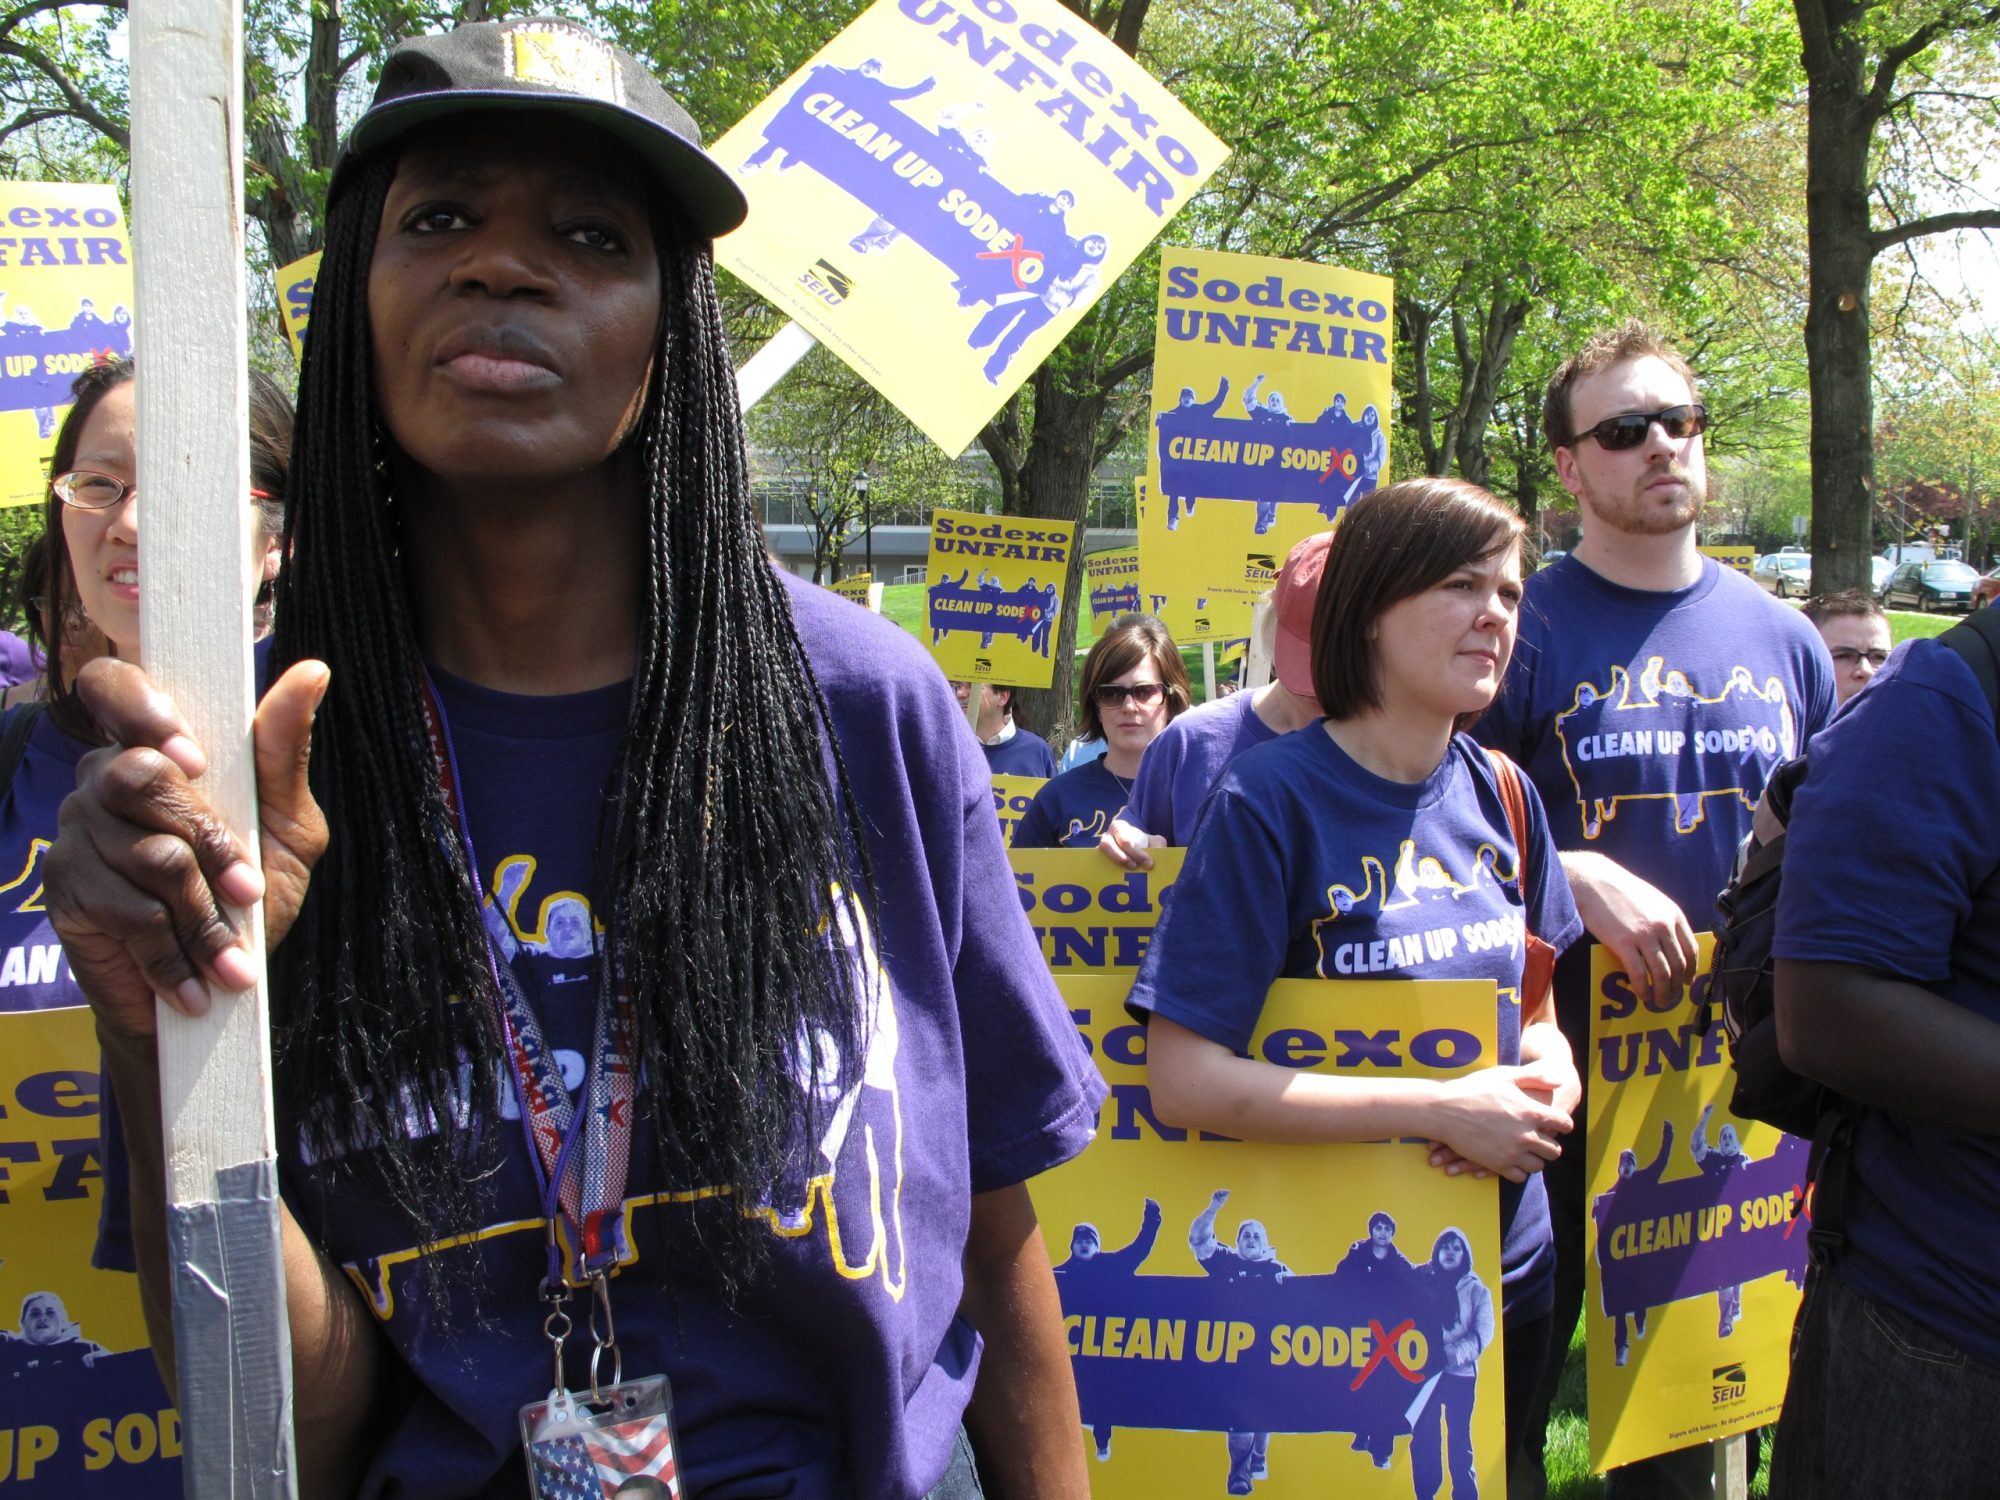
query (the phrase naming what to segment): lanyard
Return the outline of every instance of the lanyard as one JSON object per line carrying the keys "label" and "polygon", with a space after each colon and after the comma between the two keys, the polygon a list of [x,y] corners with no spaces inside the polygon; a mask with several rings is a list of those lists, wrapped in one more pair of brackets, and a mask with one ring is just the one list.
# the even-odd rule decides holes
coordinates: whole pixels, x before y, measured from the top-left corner
{"label": "lanyard", "polygon": [[[607,1005],[601,990],[595,1013],[592,1056],[580,1110],[574,1106],[544,1039],[540,1021],[516,969],[498,953],[489,934],[486,939],[488,970],[494,981],[495,1011],[546,1218],[550,1224],[549,1291],[599,1280],[627,1254],[623,1217],[623,1198],[630,1152],[635,1091],[633,1009],[622,990]],[[446,714],[426,670],[422,703],[430,745],[443,797],[454,820],[478,900],[485,902]],[[568,1231],[571,1262],[564,1266],[553,1233],[558,1217]]]}

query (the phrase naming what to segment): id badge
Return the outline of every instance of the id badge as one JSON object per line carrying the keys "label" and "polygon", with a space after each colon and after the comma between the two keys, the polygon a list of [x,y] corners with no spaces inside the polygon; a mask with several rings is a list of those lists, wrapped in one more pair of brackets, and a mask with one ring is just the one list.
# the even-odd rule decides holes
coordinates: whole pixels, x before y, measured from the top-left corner
{"label": "id badge", "polygon": [[665,1376],[655,1376],[604,1387],[596,1398],[562,1389],[553,1390],[546,1400],[524,1406],[520,1415],[532,1500],[678,1500],[682,1493],[677,1474],[677,1446],[671,1420],[671,1393]]}

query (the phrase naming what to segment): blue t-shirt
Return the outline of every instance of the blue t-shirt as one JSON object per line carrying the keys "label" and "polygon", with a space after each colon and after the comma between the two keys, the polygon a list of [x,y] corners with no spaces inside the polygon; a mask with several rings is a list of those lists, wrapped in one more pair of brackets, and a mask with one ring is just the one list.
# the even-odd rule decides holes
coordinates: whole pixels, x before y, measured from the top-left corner
{"label": "blue t-shirt", "polygon": [[[672,1380],[686,1492],[712,1496],[920,1497],[945,1471],[978,1368],[979,1337],[958,1315],[971,1194],[1018,1183],[1071,1157],[1091,1138],[1103,1089],[1022,914],[992,811],[989,772],[942,678],[907,633],[824,590],[789,581],[793,609],[842,744],[877,885],[871,930],[843,933],[872,1001],[868,1052],[839,1069],[847,1084],[823,1139],[806,1145],[770,1195],[768,1253],[729,1306],[693,1227],[694,1214],[717,1211],[700,1185],[660,1179],[645,1125],[636,1130],[625,1206],[638,1259],[616,1278],[613,1307],[627,1376],[664,1372]],[[364,1173],[336,1175],[281,1139],[281,1185],[300,1224],[364,1290],[396,1354],[415,1373],[378,1428],[361,1495],[522,1496],[518,1408],[546,1394],[550,1364],[535,1287],[544,1269],[542,1212],[517,1128],[505,1127],[490,1219],[477,1248],[451,1248],[447,1274],[479,1277],[478,1307],[457,1287],[451,1340],[437,1336],[408,1227]],[[592,855],[601,789],[621,738],[628,688],[553,698],[515,698],[437,674],[489,907],[489,929],[539,1003],[548,1045],[573,1086],[584,1075],[594,1003]]]}
{"label": "blue t-shirt", "polygon": [[1241,692],[1192,708],[1171,721],[1148,746],[1135,783],[1126,819],[1149,834],[1163,836],[1171,847],[1184,847],[1189,843],[1205,798],[1226,766],[1245,750],[1278,737],[1253,711],[1254,692]]}
{"label": "blue t-shirt", "polygon": [[[76,787],[78,763],[91,747],[64,734],[45,711],[40,713],[23,749],[22,759],[0,805],[0,956],[0,1010],[13,1011],[62,1008],[87,1004],[50,924],[43,896],[42,860],[56,837],[60,804]],[[24,713],[25,705],[8,712]]]}
{"label": "blue t-shirt", "polygon": [[1096,759],[1060,775],[1043,786],[1015,828],[1011,848],[1094,848],[1113,820],[1124,811],[1131,787],[1110,771],[1102,753]]}
{"label": "blue t-shirt", "polygon": [[1613,584],[1570,556],[1534,574],[1526,584],[1518,641],[1500,696],[1473,731],[1479,740],[1505,752],[1528,772],[1543,800],[1558,849],[1598,851],[1669,895],[1699,933],[1715,925],[1714,906],[1771,769],[1797,754],[1828,717],[1835,701],[1830,657],[1816,630],[1796,611],[1775,601],[1746,578],[1706,557],[1697,583],[1677,591],[1640,591]]}
{"label": "blue t-shirt", "polygon": [[[1527,930],[1562,950],[1583,931],[1536,796],[1526,797],[1531,847],[1526,893],[1504,803],[1486,754],[1465,735],[1455,736],[1436,773],[1419,785],[1388,781],[1359,766],[1318,723],[1245,753],[1222,775],[1209,800],[1128,1001],[1134,1011],[1158,1013],[1239,1054],[1245,1054],[1271,983],[1278,978],[1490,979],[1499,983],[1498,1062],[1520,1062],[1520,988]],[[1539,1317],[1551,1308],[1553,1257],[1545,1189],[1538,1173],[1524,1187],[1501,1182],[1505,1312],[1514,1320]],[[1423,934],[1439,929],[1479,932],[1434,959]]]}
{"label": "blue t-shirt", "polygon": [[1056,775],[1055,757],[1048,743],[1038,735],[1017,725],[1013,734],[1002,744],[982,745],[990,775],[1012,775],[1047,780]]}
{"label": "blue t-shirt", "polygon": [[[1857,965],[1896,976],[2000,1024],[2000,822],[1993,805],[2000,778],[2000,738],[1980,685],[1961,657],[1933,640],[1906,643],[1814,742],[1809,773],[1792,806],[1773,953],[1779,958]],[[1847,1249],[1836,1264],[1839,1274],[1947,1338],[1992,1368],[2000,1368],[2000,1275],[1991,1248],[2000,1219],[2000,1139],[1960,1132],[1874,1108],[1861,1117],[1849,1185]]]}

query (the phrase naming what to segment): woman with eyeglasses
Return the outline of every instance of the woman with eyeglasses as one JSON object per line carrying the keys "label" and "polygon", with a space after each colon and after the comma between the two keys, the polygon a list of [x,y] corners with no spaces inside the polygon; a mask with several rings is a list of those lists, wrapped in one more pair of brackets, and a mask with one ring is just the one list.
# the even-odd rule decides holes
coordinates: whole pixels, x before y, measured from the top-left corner
{"label": "woman with eyeglasses", "polygon": [[[1410,1165],[1499,1178],[1510,1451],[1547,1350],[1555,1258],[1541,1170],[1560,1153],[1582,1085],[1547,996],[1523,1005],[1530,934],[1559,951],[1583,931],[1533,786],[1462,732],[1495,698],[1512,652],[1521,597],[1521,519],[1480,487],[1432,478],[1401,482],[1356,501],[1332,537],[1311,626],[1312,682],[1325,719],[1238,756],[1212,790],[1128,1004],[1147,1019],[1151,1099],[1160,1121],[1246,1140],[1309,1144],[1419,1138],[1433,1144]],[[1450,1081],[1380,1080],[1307,1073],[1246,1055],[1270,984],[1278,978],[1489,979],[1497,986],[1497,1053],[1490,1065]],[[1519,788],[1519,838],[1509,808],[1509,781]],[[1250,1493],[1248,1478],[1231,1473],[1231,1493]]]}
{"label": "woman with eyeglasses", "polygon": [[1191,705],[1191,690],[1184,663],[1166,627],[1153,615],[1121,615],[1087,655],[1080,682],[1085,740],[1101,740],[1106,748],[1096,758],[1052,779],[1041,789],[1017,826],[1011,843],[1014,848],[1093,848],[1129,800],[1145,749],[1166,725]]}
{"label": "woman with eyeglasses", "polygon": [[[73,689],[83,663],[103,655],[136,661],[139,649],[138,505],[132,360],[121,357],[85,370],[73,387],[74,403],[56,436],[43,535],[32,550],[21,584],[31,638],[44,658],[40,677],[13,690],[0,731],[0,881],[35,890],[34,863],[57,833],[57,808],[76,786],[78,762],[103,736]],[[291,404],[270,378],[253,372],[251,390],[252,502],[258,507],[266,553],[259,593],[260,635],[268,620],[268,598],[279,566],[283,490],[290,453]],[[0,1010],[45,1009],[86,1003],[64,964],[31,960],[21,969],[28,982],[0,987]],[[23,913],[0,902],[0,939],[8,948],[55,952],[55,938],[39,902]]]}

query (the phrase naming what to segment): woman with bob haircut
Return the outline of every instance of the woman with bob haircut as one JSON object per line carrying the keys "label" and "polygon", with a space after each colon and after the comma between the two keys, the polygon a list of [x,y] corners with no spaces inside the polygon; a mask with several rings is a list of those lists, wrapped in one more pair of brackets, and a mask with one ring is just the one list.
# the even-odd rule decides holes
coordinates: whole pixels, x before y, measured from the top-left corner
{"label": "woman with bob haircut", "polygon": [[1087,1490],[1060,1306],[1024,1183],[1087,1143],[1103,1092],[1015,899],[980,754],[932,663],[904,631],[770,567],[749,492],[738,397],[715,289],[710,241],[745,217],[743,196],[640,61],[561,19],[473,23],[397,45],[334,167],[302,385],[270,686],[256,718],[263,875],[207,814],[187,726],[134,667],[94,662],[78,689],[115,746],[88,758],[49,865],[50,899],[123,1105],[136,1256],[156,1352],[173,1377],[153,993],[200,1012],[206,979],[238,992],[253,971],[218,903],[263,901],[270,955],[278,1166],[302,1494],[501,1498],[562,1486],[564,1454],[522,1434],[552,1387],[598,1389],[590,1328],[614,1340],[624,1379],[670,1379],[677,1483],[685,1495],[976,1496],[968,1434],[1007,1491],[1082,1496]]}
{"label": "woman with bob haircut", "polygon": [[[1313,682],[1326,718],[1238,757],[1212,792],[1128,1003],[1149,1021],[1149,1078],[1155,1111],[1166,1122],[1256,1141],[1308,1143],[1427,1139],[1432,1167],[1500,1177],[1510,1461],[1519,1444],[1516,1427],[1547,1353],[1554,1254],[1541,1169],[1559,1154],[1581,1083],[1546,994],[1525,1007],[1520,1001],[1530,933],[1560,951],[1582,931],[1534,789],[1461,732],[1496,696],[1513,647],[1521,595],[1521,520],[1484,490],[1459,480],[1428,478],[1397,483],[1353,503],[1333,537],[1312,624]],[[1349,1078],[1297,1071],[1246,1055],[1269,985],[1278,978],[1348,978],[1491,979],[1499,989],[1496,1063],[1450,1081]],[[1426,929],[1483,925],[1506,939],[1433,957],[1418,937]],[[1517,841],[1501,776],[1515,776],[1525,805]]]}
{"label": "woman with bob haircut", "polygon": [[1093,848],[1129,800],[1145,749],[1165,726],[1191,705],[1191,689],[1184,662],[1164,624],[1150,614],[1125,614],[1095,643],[1085,660],[1080,687],[1085,741],[1103,741],[1105,750],[1092,760],[1053,778],[1040,790],[1017,826],[1011,844],[1017,848]]}

